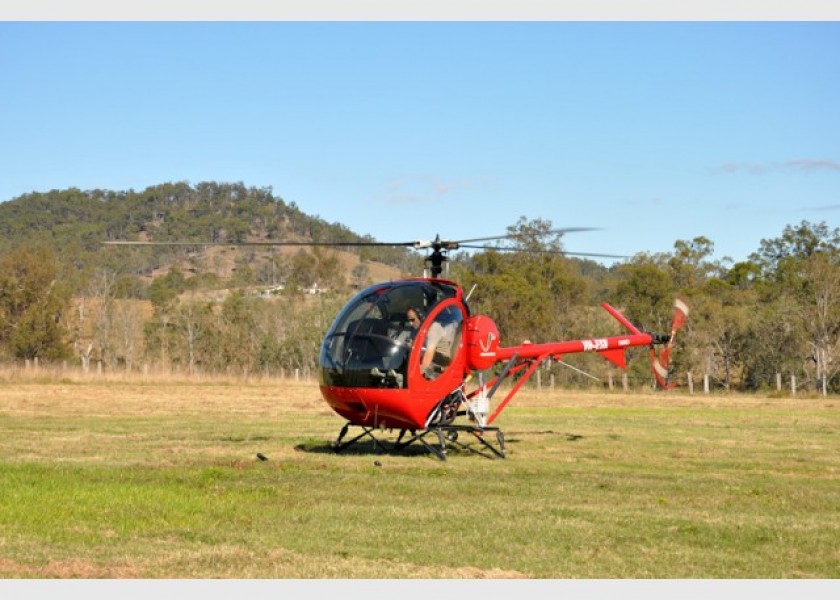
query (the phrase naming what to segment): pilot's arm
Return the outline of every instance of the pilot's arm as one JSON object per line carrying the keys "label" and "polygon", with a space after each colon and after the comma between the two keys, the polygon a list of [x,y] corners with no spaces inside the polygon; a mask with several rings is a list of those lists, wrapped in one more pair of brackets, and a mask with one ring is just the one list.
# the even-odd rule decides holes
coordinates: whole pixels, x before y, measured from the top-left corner
{"label": "pilot's arm", "polygon": [[434,322],[430,327],[426,339],[426,347],[420,363],[421,371],[428,377],[432,377],[433,373],[431,367],[436,349],[445,332],[442,326],[438,322]]}

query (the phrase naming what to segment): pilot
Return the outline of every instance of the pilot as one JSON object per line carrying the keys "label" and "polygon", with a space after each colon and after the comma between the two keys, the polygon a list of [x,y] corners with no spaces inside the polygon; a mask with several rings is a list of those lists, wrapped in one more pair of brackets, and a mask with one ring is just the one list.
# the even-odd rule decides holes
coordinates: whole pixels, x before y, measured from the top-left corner
{"label": "pilot", "polygon": [[457,325],[455,321],[445,322],[439,318],[430,325],[426,338],[426,348],[420,363],[421,370],[426,378],[433,379],[448,365],[451,360],[453,342]]}
{"label": "pilot", "polygon": [[386,376],[401,389],[404,383],[404,362],[412,345],[417,332],[422,322],[423,314],[421,308],[409,307],[406,312],[406,320],[404,326],[395,332],[389,334],[396,344],[388,355],[384,356],[383,360],[386,373],[377,368],[372,369],[371,373],[375,378],[385,380]]}
{"label": "pilot", "polygon": [[391,336],[394,340],[410,347],[411,346],[422,321],[423,313],[421,309],[413,307],[409,307],[406,312],[406,324]]}
{"label": "pilot", "polygon": [[409,325],[408,334],[409,341],[413,340],[414,337],[421,324],[423,316],[421,309],[413,307],[409,307],[406,313],[406,319]]}

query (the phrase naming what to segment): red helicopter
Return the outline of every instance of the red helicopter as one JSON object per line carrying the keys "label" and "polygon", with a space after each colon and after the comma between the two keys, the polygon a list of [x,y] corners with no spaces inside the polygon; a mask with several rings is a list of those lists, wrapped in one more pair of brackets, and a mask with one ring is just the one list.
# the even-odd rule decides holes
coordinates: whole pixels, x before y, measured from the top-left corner
{"label": "red helicopter", "polygon": [[[248,242],[237,244],[181,242],[105,242],[114,245],[182,245],[189,246],[236,245],[346,246],[398,246],[432,250],[425,258],[426,267],[423,277],[378,283],[361,290],[344,306],[325,335],[319,354],[319,385],[323,398],[338,415],[347,420],[332,447],[337,453],[369,437],[382,450],[399,450],[418,442],[442,461],[446,459],[448,443],[489,457],[506,457],[504,434],[494,423],[501,412],[544,361],[582,352],[596,352],[622,369],[626,368],[625,351],[631,347],[648,346],[656,383],[665,390],[673,386],[668,381],[668,366],[672,344],[689,311],[685,302],[676,299],[672,329],[666,334],[642,332],[607,302],[601,305],[629,332],[625,335],[535,344],[527,341],[515,346],[504,346],[497,326],[489,316],[472,313],[461,286],[443,276],[448,251],[464,248],[490,249],[487,245],[472,244],[515,237],[510,235],[454,241],[443,240],[403,242]],[[510,379],[514,383],[503,398],[490,409],[502,383]],[[478,448],[459,440],[459,434],[471,435]],[[586,228],[567,228],[546,232],[560,235]],[[562,254],[619,258],[613,255],[558,252]],[[483,375],[501,364],[501,370],[485,382]],[[384,439],[385,431],[398,432],[395,442]],[[352,426],[361,431],[351,439],[345,439]],[[665,346],[658,358],[653,347]],[[426,439],[429,435],[437,437],[436,445]],[[510,247],[493,247],[497,250],[514,250]]]}
{"label": "red helicopter", "polygon": [[[457,439],[460,433],[471,434],[482,448],[503,459],[506,454],[503,432],[492,423],[543,361],[581,352],[596,352],[621,368],[626,368],[625,352],[629,347],[648,346],[657,384],[666,389],[673,386],[667,382],[670,351],[676,335],[689,311],[685,302],[676,299],[672,329],[667,335],[642,332],[606,302],[601,305],[629,331],[626,335],[536,344],[528,342],[513,346],[503,346],[497,326],[489,316],[472,314],[461,286],[441,276],[447,250],[474,247],[465,243],[503,239],[508,236],[457,241],[441,241],[438,235],[434,242],[414,242],[412,248],[431,248],[424,277],[385,282],[367,287],[350,300],[339,314],[325,336],[319,356],[321,394],[334,411],[347,420],[334,445],[337,452],[367,437],[387,448],[388,444],[376,437],[381,430],[397,430],[400,434],[389,446],[396,451],[418,441],[439,458],[445,460],[447,443],[467,447]],[[516,380],[503,399],[491,410],[491,402],[503,382],[509,379]],[[502,364],[501,372],[484,382],[483,372]],[[361,433],[345,441],[350,426],[361,428]],[[431,444],[425,439],[429,434],[436,436],[438,444]],[[666,346],[657,358],[654,345]],[[565,233],[573,229],[563,229],[551,233]],[[487,436],[495,433],[495,442]]]}

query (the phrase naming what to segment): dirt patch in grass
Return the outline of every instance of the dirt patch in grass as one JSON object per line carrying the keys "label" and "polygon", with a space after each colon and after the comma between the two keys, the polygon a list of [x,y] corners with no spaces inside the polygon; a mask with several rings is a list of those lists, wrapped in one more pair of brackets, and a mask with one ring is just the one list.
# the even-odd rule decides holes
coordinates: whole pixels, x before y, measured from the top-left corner
{"label": "dirt patch in grass", "polygon": [[129,565],[97,565],[87,561],[77,559],[65,560],[52,560],[41,566],[25,565],[9,559],[0,558],[0,574],[4,577],[29,578],[70,579],[116,579],[137,578],[142,576],[140,570]]}

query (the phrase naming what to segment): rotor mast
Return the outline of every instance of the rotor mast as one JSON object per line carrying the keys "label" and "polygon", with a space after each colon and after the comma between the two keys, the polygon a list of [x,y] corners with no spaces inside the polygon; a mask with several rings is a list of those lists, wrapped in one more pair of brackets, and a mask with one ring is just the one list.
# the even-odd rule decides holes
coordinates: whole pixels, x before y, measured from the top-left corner
{"label": "rotor mast", "polygon": [[418,240],[414,245],[415,249],[430,249],[433,251],[424,258],[424,278],[438,278],[443,274],[445,264],[446,275],[448,277],[449,273],[448,258],[445,253],[450,250],[455,250],[460,247],[458,242],[452,241],[441,240],[438,233],[434,241],[426,241]]}

